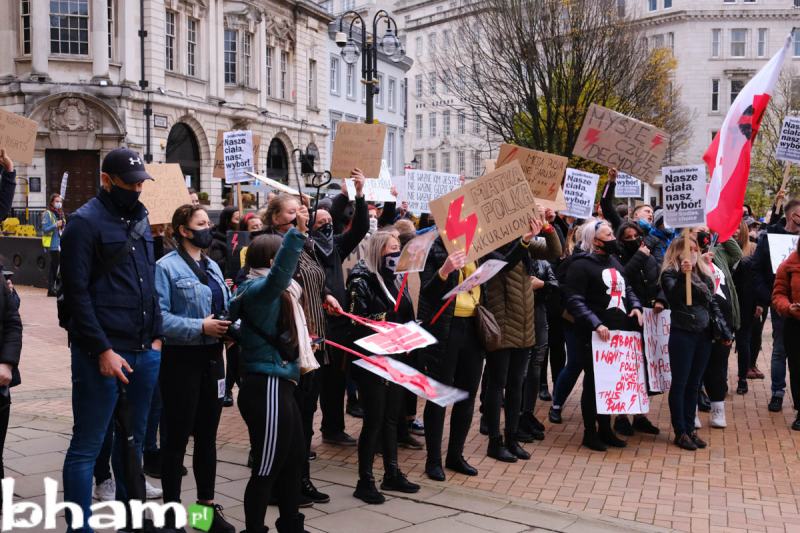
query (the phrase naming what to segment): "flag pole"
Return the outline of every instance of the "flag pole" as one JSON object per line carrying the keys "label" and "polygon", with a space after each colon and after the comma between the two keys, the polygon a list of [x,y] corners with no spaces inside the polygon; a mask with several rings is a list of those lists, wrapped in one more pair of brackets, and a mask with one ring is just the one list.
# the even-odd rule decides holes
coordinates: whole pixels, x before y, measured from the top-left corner
{"label": "flag pole", "polygon": [[[784,194],[788,183],[790,175],[791,167],[791,162],[786,161],[785,164],[784,173],[782,183],[779,191],[784,191]],[[783,198],[781,198],[776,201],[776,212],[780,212],[783,204]]]}
{"label": "flag pole", "polygon": [[[687,306],[692,306],[692,296],[691,275],[691,271],[685,273],[686,297],[686,302]],[[684,256],[686,259],[691,261],[691,254],[689,237],[690,233],[688,228],[685,228],[683,232],[684,242]],[[698,262],[700,259],[698,257]]]}

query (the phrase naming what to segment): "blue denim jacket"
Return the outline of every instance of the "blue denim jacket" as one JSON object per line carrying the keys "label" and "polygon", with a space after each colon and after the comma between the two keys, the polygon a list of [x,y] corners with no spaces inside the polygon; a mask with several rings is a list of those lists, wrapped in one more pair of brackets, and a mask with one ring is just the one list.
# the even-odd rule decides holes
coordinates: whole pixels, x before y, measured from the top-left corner
{"label": "blue denim jacket", "polygon": [[[156,264],[156,284],[162,316],[164,335],[168,345],[202,345],[219,343],[219,339],[202,334],[202,321],[211,314],[212,300],[211,289],[200,281],[176,251],[172,251],[160,259]],[[210,274],[223,289],[224,307],[227,311],[230,294],[218,265],[213,261],[209,261]]]}

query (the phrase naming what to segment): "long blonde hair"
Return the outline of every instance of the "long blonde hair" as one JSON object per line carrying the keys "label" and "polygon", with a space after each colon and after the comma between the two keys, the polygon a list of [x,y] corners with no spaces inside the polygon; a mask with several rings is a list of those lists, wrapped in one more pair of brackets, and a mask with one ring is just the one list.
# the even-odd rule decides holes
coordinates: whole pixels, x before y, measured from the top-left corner
{"label": "long blonde hair", "polygon": [[[682,235],[673,239],[666,251],[662,266],[662,272],[669,270],[680,272],[681,268],[682,255],[684,252],[684,243],[686,238]],[[694,237],[688,237],[689,241],[698,249],[698,259],[695,265],[693,265],[693,272],[699,272],[699,274],[707,278],[713,279],[711,271],[709,267],[699,253],[699,245]]]}
{"label": "long blonde hair", "polygon": [[394,232],[384,231],[378,231],[369,238],[366,244],[363,259],[365,265],[369,271],[376,275],[379,283],[390,300],[395,303],[395,299],[389,291],[384,282],[381,272],[383,257],[383,251],[387,243],[391,240],[400,241]]}
{"label": "long blonde hair", "polygon": [[749,237],[749,228],[743,217],[740,223],[739,230],[736,240],[741,248],[743,253],[743,257],[751,256],[754,252],[755,248]]}

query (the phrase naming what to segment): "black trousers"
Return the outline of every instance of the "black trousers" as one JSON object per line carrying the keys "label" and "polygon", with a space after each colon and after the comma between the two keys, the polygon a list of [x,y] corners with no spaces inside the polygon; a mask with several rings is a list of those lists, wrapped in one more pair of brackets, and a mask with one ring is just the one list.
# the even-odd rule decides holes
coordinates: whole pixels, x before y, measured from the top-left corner
{"label": "black trousers", "polygon": [[363,423],[358,443],[359,476],[361,480],[373,480],[373,464],[379,441],[384,465],[384,469],[387,474],[392,474],[398,470],[397,455],[397,430],[398,420],[403,404],[404,389],[398,385],[387,381],[373,373],[354,365],[353,370],[353,376],[358,385],[362,401],[361,402],[364,412]]}
{"label": "black trousers", "polygon": [[784,331],[784,346],[788,365],[790,385],[792,396],[794,409],[800,412],[800,321],[792,318],[787,318],[785,322]]}
{"label": "black trousers", "polygon": [[273,487],[277,488],[280,515],[282,520],[293,520],[299,516],[298,507],[305,450],[301,416],[295,397],[295,385],[288,380],[262,374],[247,374],[243,378],[238,400],[238,407],[248,429],[251,448],[254,459],[251,474],[244,495],[246,531],[262,532],[268,504]]}
{"label": "black trousers", "polygon": [[[535,345],[532,350],[523,387],[522,412],[533,413],[541,386],[547,386],[547,370],[546,366],[549,340],[549,325],[546,307],[538,304],[535,308],[534,322],[535,326]],[[557,373],[553,371],[554,381]]]}
{"label": "black trousers", "polygon": [[47,250],[50,261],[48,272],[48,293],[54,293],[55,282],[60,262],[60,250]]}
{"label": "black trousers", "polygon": [[[546,344],[548,349],[544,356],[544,361],[542,365],[542,371],[540,374],[540,382],[542,387],[547,386],[547,373],[546,369],[548,359],[550,365],[552,384],[553,390],[559,374],[566,364],[567,357],[566,350],[566,344],[562,317],[548,306],[547,309],[547,329],[548,341]],[[537,344],[539,344],[538,339],[538,324],[537,327]]]}
{"label": "black trousers", "polygon": [[500,437],[500,410],[504,407],[505,415],[505,431],[506,439],[513,440],[517,432],[522,401],[522,388],[530,358],[530,348],[510,348],[487,353],[486,358],[485,375],[486,387],[484,405],[484,416],[487,424],[490,437]]}
{"label": "black trousers", "polygon": [[712,345],[710,358],[704,373],[703,382],[707,393],[711,401],[715,402],[724,401],[726,395],[728,391],[727,377],[728,371],[728,364],[731,347],[723,345],[721,342],[713,341]]}
{"label": "black trousers", "polygon": [[593,366],[593,357],[591,343],[591,333],[584,331],[576,331],[577,348],[584,374],[583,387],[581,398],[581,409],[585,433],[588,435],[593,435],[597,433],[598,425],[601,432],[611,431],[610,415],[599,415],[597,412],[594,373]]}
{"label": "black trousers", "polygon": [[[3,452],[9,423],[11,399],[10,396],[10,390],[5,387],[4,393],[0,393],[0,479],[5,477],[3,458]],[[1,496],[0,501],[2,501]]]}
{"label": "black trousers", "polygon": [[234,385],[239,385],[240,383],[239,361],[240,347],[238,344],[234,344],[227,348],[226,349],[226,362],[225,385],[226,394],[230,395]]}
{"label": "black trousers", "polygon": [[321,431],[323,435],[335,435],[343,431],[345,427],[344,414],[344,401],[346,385],[346,374],[345,369],[348,362],[348,355],[337,349],[328,346],[327,351],[330,363],[322,365],[319,370],[320,388],[320,406],[322,413]]}
{"label": "black trousers", "polygon": [[[426,363],[429,375],[444,384],[454,386],[468,392],[469,396],[452,407],[450,423],[450,437],[448,447],[448,457],[457,458],[463,456],[463,449],[473,416],[475,398],[480,381],[484,354],[483,348],[478,338],[474,318],[461,318],[453,317],[449,336],[444,342],[443,352],[437,351],[434,355],[430,355]],[[431,402],[426,402],[424,413],[425,436],[428,464],[438,464],[442,462],[441,451],[446,409]]]}
{"label": "black trousers", "polygon": [[220,382],[224,380],[224,369],[221,343],[207,346],[164,346],[159,379],[163,405],[162,418],[169,431],[163,434],[161,444],[163,497],[165,502],[180,502],[183,460],[190,435],[194,437],[193,470],[197,487],[197,500],[202,501],[213,501],[216,471],[216,436],[222,408],[222,398],[219,393]]}
{"label": "black trousers", "polygon": [[317,408],[317,403],[319,396],[319,369],[305,374],[300,377],[299,383],[295,390],[295,398],[301,414],[303,435],[305,448],[305,459],[303,469],[303,477],[307,479],[310,475],[310,463],[308,459],[311,449],[311,444],[313,436],[313,424],[314,418]]}

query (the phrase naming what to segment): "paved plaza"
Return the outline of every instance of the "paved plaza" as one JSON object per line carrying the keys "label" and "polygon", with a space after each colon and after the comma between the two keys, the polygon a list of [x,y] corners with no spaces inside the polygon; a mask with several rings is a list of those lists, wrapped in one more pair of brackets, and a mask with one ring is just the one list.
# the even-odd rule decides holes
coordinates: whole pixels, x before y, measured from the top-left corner
{"label": "paved plaza", "polygon": [[[700,436],[709,441],[709,448],[689,453],[672,446],[666,397],[660,395],[652,400],[650,419],[662,429],[661,436],[632,436],[628,447],[598,454],[579,447],[582,431],[577,387],[564,408],[564,425],[547,424],[546,440],[525,446],[532,454],[531,460],[507,465],[485,457],[486,438],[478,433],[476,419],[465,450],[468,461],[480,470],[477,478],[448,473],[446,483],[431,482],[424,475],[425,451],[400,450],[401,464],[410,479],[424,486],[418,495],[391,497],[383,506],[369,506],[351,496],[356,482],[356,449],[325,446],[317,434],[313,443],[319,457],[312,465],[312,476],[319,489],[332,495],[331,503],[305,510],[307,530],[334,533],[381,533],[391,531],[445,533],[548,531],[759,531],[763,532],[800,531],[800,459],[800,434],[788,429],[794,416],[788,396],[783,413],[773,414],[766,410],[770,379],[750,382],[750,393],[744,396],[730,395],[727,402],[728,429],[708,429],[705,413]],[[43,477],[50,476],[60,481],[63,456],[69,440],[71,419],[69,355],[64,331],[57,327],[54,298],[47,299],[43,290],[19,287],[25,331],[21,367],[23,384],[14,389],[10,429],[5,452],[6,474],[15,478],[17,497],[43,502]],[[224,410],[219,432],[218,501],[238,528],[243,529],[242,497],[249,471],[244,467],[248,449],[246,428],[235,407]],[[184,504],[194,502],[192,474],[184,478]],[[357,437],[361,421],[347,416],[348,432]],[[537,416],[544,421],[550,404],[539,402]],[[730,382],[735,391],[735,354],[731,355]],[[762,353],[759,366],[768,374],[768,360]],[[268,519],[272,525],[278,511],[271,507]],[[382,472],[378,461],[375,475],[380,479]]]}

